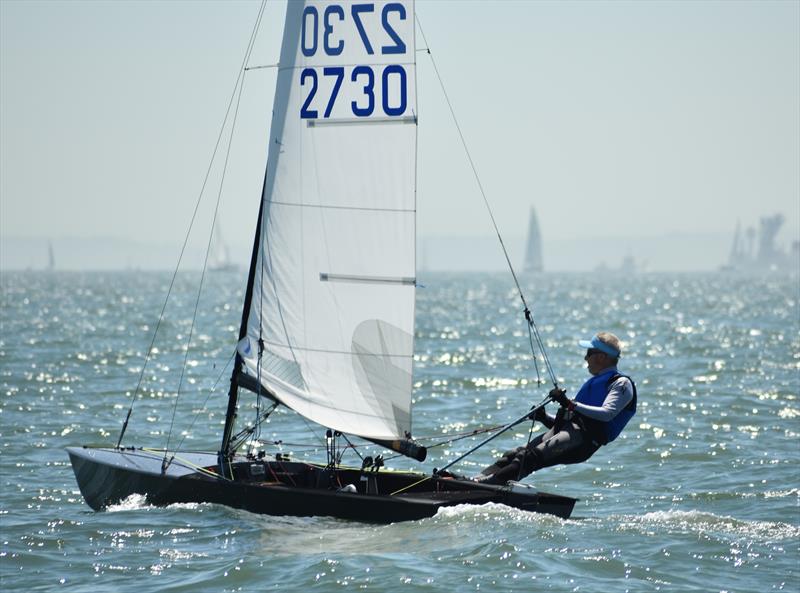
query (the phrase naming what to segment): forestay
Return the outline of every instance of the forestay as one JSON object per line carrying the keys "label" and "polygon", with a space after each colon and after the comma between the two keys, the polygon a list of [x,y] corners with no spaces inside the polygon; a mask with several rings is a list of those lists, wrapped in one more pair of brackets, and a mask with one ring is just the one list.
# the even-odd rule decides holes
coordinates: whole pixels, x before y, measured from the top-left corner
{"label": "forestay", "polygon": [[246,337],[238,345],[244,371],[283,403],[318,424],[348,433],[378,439],[403,437],[410,432],[415,290],[416,94],[414,8],[412,1],[359,3],[308,1],[288,3],[271,129],[262,218]]}

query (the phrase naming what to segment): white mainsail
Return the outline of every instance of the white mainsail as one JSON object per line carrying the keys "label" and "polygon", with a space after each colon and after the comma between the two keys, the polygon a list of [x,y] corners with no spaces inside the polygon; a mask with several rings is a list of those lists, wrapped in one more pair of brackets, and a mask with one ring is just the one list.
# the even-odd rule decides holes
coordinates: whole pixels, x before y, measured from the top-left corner
{"label": "white mainsail", "polygon": [[401,438],[410,432],[415,290],[416,90],[414,8],[413,1],[364,3],[307,1],[288,3],[273,114],[261,225],[246,336],[239,345],[244,371],[285,404],[314,422],[336,430],[375,439]]}

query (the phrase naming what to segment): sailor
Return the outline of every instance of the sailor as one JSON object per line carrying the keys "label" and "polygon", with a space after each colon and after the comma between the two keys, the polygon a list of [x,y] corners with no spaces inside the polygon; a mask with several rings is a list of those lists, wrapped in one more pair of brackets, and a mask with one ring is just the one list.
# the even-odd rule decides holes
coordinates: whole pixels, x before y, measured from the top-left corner
{"label": "sailor", "polygon": [[579,345],[587,350],[584,358],[592,377],[584,383],[574,399],[569,399],[563,389],[554,388],[548,395],[561,406],[555,417],[548,416],[543,407],[538,407],[531,418],[544,424],[549,430],[533,439],[529,444],[507,452],[492,465],[484,469],[474,480],[479,482],[491,484],[504,484],[511,480],[519,480],[533,472],[552,465],[579,463],[587,460],[602,446],[611,442],[617,437],[636,411],[636,387],[630,377],[619,373],[616,367],[622,351],[619,339],[613,333],[601,332],[589,339],[580,341]]}

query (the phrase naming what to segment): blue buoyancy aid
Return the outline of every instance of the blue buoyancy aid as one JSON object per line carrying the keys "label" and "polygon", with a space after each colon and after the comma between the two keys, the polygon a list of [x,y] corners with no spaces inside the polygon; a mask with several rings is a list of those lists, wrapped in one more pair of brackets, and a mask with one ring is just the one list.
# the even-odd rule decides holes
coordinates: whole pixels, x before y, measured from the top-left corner
{"label": "blue buoyancy aid", "polygon": [[618,413],[616,417],[607,422],[599,421],[582,416],[583,423],[588,431],[602,444],[606,444],[616,439],[626,425],[636,412],[637,392],[635,384],[630,377],[620,374],[616,369],[612,367],[587,380],[576,395],[575,401],[589,406],[602,407],[612,383],[621,377],[628,378],[631,382],[633,397],[630,403]]}

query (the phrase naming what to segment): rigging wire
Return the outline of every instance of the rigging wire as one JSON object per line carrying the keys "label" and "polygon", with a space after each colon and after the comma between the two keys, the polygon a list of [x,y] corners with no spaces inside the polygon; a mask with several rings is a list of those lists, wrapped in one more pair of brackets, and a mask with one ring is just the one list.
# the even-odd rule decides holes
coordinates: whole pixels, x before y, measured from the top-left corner
{"label": "rigging wire", "polygon": [[526,323],[528,330],[529,343],[531,350],[534,354],[532,357],[536,374],[536,386],[540,385],[542,382],[541,376],[539,370],[537,359],[535,353],[535,349],[532,332],[531,325],[530,323]]}
{"label": "rigging wire", "polygon": [[[558,387],[557,379],[551,365],[542,339],[524,295],[516,273],[513,266],[478,173],[453,107],[436,63],[424,33],[418,14],[415,13],[415,18],[439,83],[452,118],[479,189],[504,255],[524,308],[525,318],[534,339],[539,348],[546,368],[555,387]],[[536,357],[536,352],[532,347],[532,353],[535,363]]]}
{"label": "rigging wire", "polygon": [[[164,459],[162,463],[162,469],[166,469],[171,461],[167,461],[167,457],[174,424],[184,378],[189,359],[189,353],[197,319],[197,312],[199,308],[208,264],[208,259],[211,252],[211,246],[214,236],[214,229],[219,211],[219,205],[222,198],[222,191],[225,185],[225,175],[228,169],[228,164],[233,144],[233,135],[236,129],[236,123],[244,89],[244,69],[252,52],[264,12],[267,0],[263,0],[259,9],[255,24],[251,33],[244,59],[240,67],[231,101],[225,114],[225,120],[217,142],[217,147],[229,115],[232,101],[236,96],[236,106],[233,114],[227,148],[225,152],[225,159],[222,166],[222,172],[217,193],[217,200],[214,206],[214,215],[211,221],[211,229],[209,233],[205,256],[193,312],[191,325],[186,343],[186,348],[177,393],[175,397],[175,403],[172,408],[172,416],[167,437],[167,444],[164,450]],[[218,150],[215,146],[214,156]],[[187,232],[186,242],[189,237]]]}
{"label": "rigging wire", "polygon": [[259,11],[242,64],[223,119],[206,173],[188,226],[175,269],[173,273],[167,293],[152,336],[130,405],[125,418],[116,447],[119,448],[125,433],[136,401],[138,397],[146,368],[151,356],[161,323],[175,283],[176,278],[188,244],[189,237],[191,233],[220,144],[241,77],[252,49],[266,4],[266,0],[262,0]]}
{"label": "rigging wire", "polygon": [[536,423],[535,419],[531,419],[531,424],[529,429],[527,442],[525,447],[523,451],[522,459],[518,468],[517,481],[519,481],[523,478],[522,473],[524,471],[525,463],[526,458],[530,451],[529,449],[533,434],[533,430]]}
{"label": "rigging wire", "polygon": [[[261,419],[261,398],[260,393],[256,393],[255,412],[255,419],[253,428],[254,430],[251,438],[248,443],[248,455],[252,454],[256,448],[256,443],[260,442],[262,422]],[[259,363],[259,376],[260,374],[260,361]],[[259,392],[261,388],[259,380]],[[274,407],[278,407],[276,403]]]}
{"label": "rigging wire", "polygon": [[247,457],[253,455],[253,440],[258,438],[256,435],[264,421],[270,416],[272,412],[276,410],[279,404],[275,402],[255,420],[252,426],[247,426],[238,433],[232,436],[231,441],[231,450],[235,452],[244,444],[248,443]]}
{"label": "rigging wire", "polygon": [[340,433],[343,438],[347,442],[348,446],[344,448],[339,456],[338,461],[339,465],[341,463],[341,459],[348,448],[352,449],[361,460],[363,463],[364,458],[361,454],[357,449],[356,445],[353,445],[351,441],[350,441],[345,433]]}
{"label": "rigging wire", "polygon": [[191,432],[195,424],[201,413],[206,412],[207,410],[206,406],[211,396],[215,391],[222,378],[226,373],[228,367],[235,357],[236,352],[235,349],[233,353],[229,358],[207,395],[201,407],[193,417],[191,423],[184,433],[181,440],[175,449],[175,453],[181,451],[182,446],[186,438]]}
{"label": "rigging wire", "polygon": [[[199,284],[189,333],[187,338],[185,354],[170,424],[165,451],[164,463],[168,465],[166,452],[169,448],[178,403],[188,362],[191,343],[196,323],[196,319],[202,293],[213,237],[213,230],[216,223],[226,175],[240,104],[244,86],[243,69],[237,79],[238,87],[238,93],[230,130],[227,147],[223,164],[217,197],[209,235]],[[249,53],[255,40],[255,33],[251,38],[245,62],[249,59]],[[262,9],[257,20],[255,31],[257,31],[264,5],[262,2]]]}

